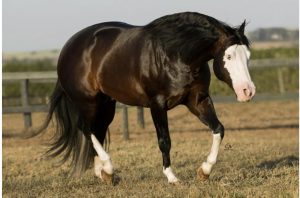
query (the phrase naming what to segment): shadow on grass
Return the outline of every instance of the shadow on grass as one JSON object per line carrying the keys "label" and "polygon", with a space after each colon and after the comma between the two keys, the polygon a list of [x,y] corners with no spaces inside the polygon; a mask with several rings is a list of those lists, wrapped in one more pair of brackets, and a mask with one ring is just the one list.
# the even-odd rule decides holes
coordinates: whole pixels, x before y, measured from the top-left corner
{"label": "shadow on grass", "polygon": [[[228,131],[253,131],[257,130],[272,129],[277,129],[294,128],[299,128],[299,124],[298,123],[296,124],[289,124],[275,125],[259,126],[255,126],[247,127],[249,126],[241,127],[226,127],[225,125],[225,130]],[[202,129],[197,128],[199,129],[192,128],[194,129],[190,129],[186,128],[188,129],[173,129],[172,132],[182,132],[186,131],[193,132],[206,131],[210,131],[207,127],[207,129],[200,128]]]}
{"label": "shadow on grass", "polygon": [[15,138],[17,137],[20,138],[24,136],[20,133],[19,133],[11,132],[13,133],[7,132],[5,131],[4,133],[3,131],[2,138]]}
{"label": "shadow on grass", "polygon": [[[294,123],[292,124],[273,125],[259,126],[254,126],[234,127],[226,127],[225,125],[225,131],[239,132],[240,131],[254,131],[259,130],[278,129],[299,128],[299,123]],[[193,132],[210,132],[210,130],[207,126],[207,128],[197,128],[193,127],[195,128],[181,128],[177,129],[173,128],[170,129],[171,133]],[[5,130],[2,134],[2,138],[16,138],[14,137],[24,138],[24,134],[26,134],[26,130],[21,131],[17,132],[13,132],[9,130]],[[140,132],[136,132],[138,131],[132,132],[136,135],[142,135],[146,133],[154,133],[156,132],[152,130],[142,129],[141,128]],[[113,132],[116,134],[122,134],[122,132]]]}
{"label": "shadow on grass", "polygon": [[263,162],[257,166],[257,168],[264,169],[272,169],[282,167],[287,167],[298,166],[299,164],[299,158],[293,155],[291,155],[279,159],[268,161]]}
{"label": "shadow on grass", "polygon": [[[257,126],[253,126],[235,127],[226,127],[225,125],[225,131],[235,132],[246,131],[266,130],[279,129],[294,129],[299,128],[299,124],[297,123],[293,124],[289,124],[275,125]],[[195,127],[191,128],[186,127],[188,128],[170,128],[170,132],[173,133],[177,133],[190,132],[194,133],[203,132],[211,132],[211,131],[208,127],[204,128],[199,128]],[[141,132],[134,131],[136,132],[132,132],[136,135],[142,135],[146,133],[155,133],[155,131],[151,130],[143,129],[139,131]],[[117,132],[114,134],[122,134],[122,132]]]}
{"label": "shadow on grass", "polygon": [[2,138],[16,138],[29,139],[25,137],[29,137],[29,136],[32,132],[30,131],[34,129],[35,128],[30,128],[30,129],[14,130],[3,130],[2,133]]}
{"label": "shadow on grass", "polygon": [[298,123],[296,124],[290,124],[274,125],[260,126],[247,127],[246,125],[246,127],[236,128],[227,128],[227,130],[233,130],[231,131],[240,130],[251,130],[249,131],[256,130],[271,129],[278,129],[293,128],[299,128],[299,124]]}
{"label": "shadow on grass", "polygon": [[[275,125],[257,126],[253,126],[235,127],[226,127],[225,125],[225,131],[235,132],[246,131],[266,130],[279,129],[294,129],[299,128],[299,124],[298,123],[296,124],[289,124]],[[208,127],[206,128],[190,128],[176,129],[171,128],[170,130],[173,134],[173,132],[177,133],[188,132],[209,132],[211,131]],[[150,131],[149,131],[146,130],[139,133],[150,132]],[[139,132],[137,132],[138,135]]]}

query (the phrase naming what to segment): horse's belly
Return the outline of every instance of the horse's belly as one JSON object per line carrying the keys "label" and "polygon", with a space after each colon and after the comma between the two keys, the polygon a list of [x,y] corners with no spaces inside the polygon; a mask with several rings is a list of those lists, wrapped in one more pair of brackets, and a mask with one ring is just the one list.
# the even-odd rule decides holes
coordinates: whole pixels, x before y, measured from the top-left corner
{"label": "horse's belly", "polygon": [[122,103],[125,104],[135,106],[142,106],[147,107],[148,105],[148,98],[142,87],[141,87],[139,83],[133,82],[129,82],[124,80],[114,81],[113,82],[109,80],[109,82],[104,80],[100,84],[100,88],[103,93],[109,96],[117,101]]}

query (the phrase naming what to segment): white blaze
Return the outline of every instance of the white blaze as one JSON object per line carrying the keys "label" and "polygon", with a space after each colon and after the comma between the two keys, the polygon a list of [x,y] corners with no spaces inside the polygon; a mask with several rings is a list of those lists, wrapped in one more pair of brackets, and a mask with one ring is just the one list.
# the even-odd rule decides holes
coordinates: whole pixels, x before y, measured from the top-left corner
{"label": "white blaze", "polygon": [[248,61],[250,57],[250,52],[245,45],[238,45],[236,44],[231,46],[226,49],[224,55],[223,60],[225,63],[224,68],[226,68],[227,69],[231,79],[233,87],[237,95],[239,101],[247,101],[251,99],[254,95],[255,93],[255,88],[254,84],[251,79],[248,69]]}

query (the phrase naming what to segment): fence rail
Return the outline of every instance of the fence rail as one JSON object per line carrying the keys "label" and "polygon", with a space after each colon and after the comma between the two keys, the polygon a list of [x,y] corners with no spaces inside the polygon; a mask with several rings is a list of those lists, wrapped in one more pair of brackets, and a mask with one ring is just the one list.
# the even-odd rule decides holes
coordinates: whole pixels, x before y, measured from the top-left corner
{"label": "fence rail", "polygon": [[57,72],[55,71],[47,71],[43,72],[7,72],[3,73],[2,77],[3,81],[8,81],[13,80],[11,81],[22,80],[30,80],[49,79],[57,79]]}
{"label": "fence rail", "polygon": [[[2,77],[3,81],[3,84],[19,81],[21,85],[21,100],[22,106],[12,107],[3,107],[3,114],[16,113],[23,113],[24,117],[24,123],[25,129],[31,128],[32,124],[31,113],[36,112],[48,112],[48,105],[29,105],[29,86],[30,82],[55,82],[57,78],[57,74],[56,71],[48,71],[46,72],[11,72],[3,73]],[[261,60],[251,60],[249,67],[251,69],[270,67],[283,67],[281,66],[290,67],[298,67],[299,63],[299,59],[263,59]],[[118,104],[117,107],[122,109],[123,120],[122,123],[123,136],[125,140],[129,139],[128,111],[127,110],[128,106],[122,104]],[[144,121],[144,117],[143,108],[139,107],[137,109],[137,121],[139,126],[143,128],[145,127]],[[280,92],[284,93],[285,91],[281,69],[278,69],[278,84]]]}
{"label": "fence rail", "polygon": [[249,68],[257,68],[274,67],[283,67],[281,66],[290,67],[294,67],[299,65],[299,59],[297,58],[293,58],[295,59],[263,59],[251,60],[249,63]]}

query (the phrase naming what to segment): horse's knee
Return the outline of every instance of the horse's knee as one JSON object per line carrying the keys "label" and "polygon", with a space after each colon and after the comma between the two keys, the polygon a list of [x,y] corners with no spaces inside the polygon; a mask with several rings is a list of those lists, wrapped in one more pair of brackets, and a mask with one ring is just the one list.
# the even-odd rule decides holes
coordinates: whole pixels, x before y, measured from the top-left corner
{"label": "horse's knee", "polygon": [[170,152],[171,146],[171,142],[169,138],[159,138],[158,142],[160,150],[162,151],[160,152],[166,153]]}

